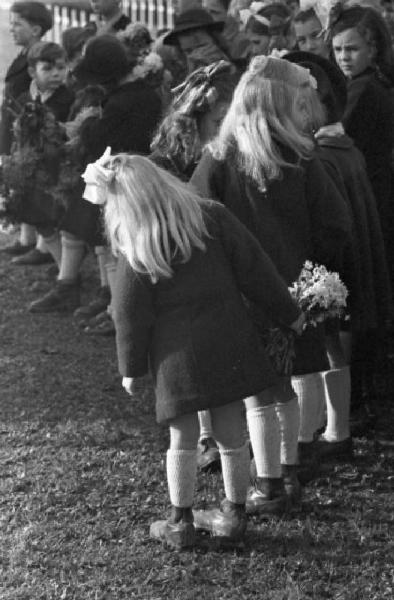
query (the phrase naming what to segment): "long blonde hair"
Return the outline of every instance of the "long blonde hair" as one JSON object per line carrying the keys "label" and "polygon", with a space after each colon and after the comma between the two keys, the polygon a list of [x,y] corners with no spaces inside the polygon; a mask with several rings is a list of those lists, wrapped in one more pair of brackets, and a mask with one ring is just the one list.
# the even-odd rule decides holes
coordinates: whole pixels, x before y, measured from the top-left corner
{"label": "long blonde hair", "polygon": [[308,135],[303,131],[304,127],[297,119],[297,111],[307,110],[307,103],[303,99],[304,90],[311,85],[310,74],[306,69],[282,59],[272,57],[256,56],[251,61],[249,67],[237,85],[232,103],[220,129],[218,136],[210,145],[213,155],[219,159],[224,159],[231,150],[235,151],[239,167],[256,182],[260,189],[265,189],[266,181],[280,178],[283,167],[295,165],[285,160],[280,149],[280,145],[290,148],[299,159],[307,159],[312,156],[314,144]]}
{"label": "long blonde hair", "polygon": [[203,214],[203,206],[209,202],[198,196],[188,185],[156,165],[147,158],[137,155],[120,154],[110,157],[105,167],[111,169],[114,175],[108,186],[104,212],[106,231],[114,254],[123,254],[135,272],[148,274],[153,282],[157,282],[160,278],[170,278],[173,274],[172,262],[187,262],[190,258],[194,247],[205,251],[204,237],[208,236]]}

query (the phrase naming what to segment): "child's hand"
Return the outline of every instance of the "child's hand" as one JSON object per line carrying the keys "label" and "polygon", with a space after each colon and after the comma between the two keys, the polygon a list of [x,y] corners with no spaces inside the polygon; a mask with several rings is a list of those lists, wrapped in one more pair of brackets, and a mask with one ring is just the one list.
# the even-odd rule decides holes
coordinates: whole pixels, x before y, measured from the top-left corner
{"label": "child's hand", "polygon": [[138,379],[129,377],[123,377],[122,381],[122,385],[125,390],[128,394],[132,396],[136,394],[137,392],[141,391],[141,385],[138,384]]}
{"label": "child's hand", "polygon": [[291,324],[290,327],[297,335],[301,335],[303,333],[306,321],[306,318],[304,313],[302,312],[296,321]]}

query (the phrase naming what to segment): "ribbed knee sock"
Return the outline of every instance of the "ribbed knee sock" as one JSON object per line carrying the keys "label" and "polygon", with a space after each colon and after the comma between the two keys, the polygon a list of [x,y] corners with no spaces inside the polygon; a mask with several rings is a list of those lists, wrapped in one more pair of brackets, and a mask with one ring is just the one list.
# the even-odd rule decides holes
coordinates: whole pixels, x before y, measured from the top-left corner
{"label": "ribbed knee sock", "polygon": [[35,227],[32,226],[25,223],[22,223],[20,227],[19,242],[20,240],[21,245],[26,246],[32,245],[32,244],[36,243],[36,238],[37,236]]}
{"label": "ribbed knee sock", "polygon": [[61,242],[62,250],[61,261],[58,279],[61,280],[66,280],[73,281],[77,280],[80,268],[86,253],[84,241],[69,235],[62,232],[61,237]]}
{"label": "ribbed knee sock", "polygon": [[[105,265],[108,283],[110,288],[111,298],[115,298],[114,297],[116,282],[117,260],[111,253],[109,259],[107,254],[107,260]],[[111,315],[111,303],[108,308],[108,311]]]}
{"label": "ribbed knee sock", "polygon": [[281,477],[281,440],[279,423],[274,404],[271,405],[255,407],[247,410],[247,419],[249,434],[255,460],[257,476],[260,477],[277,478]]}
{"label": "ribbed knee sock", "polygon": [[173,506],[184,508],[191,507],[193,504],[197,467],[197,450],[184,450],[168,449],[166,457],[167,473],[167,477],[170,499]]}
{"label": "ribbed knee sock", "polygon": [[324,372],[323,371],[322,376],[324,384],[327,409],[327,426],[323,436],[327,441],[342,441],[350,436],[349,418],[350,412],[351,383],[349,366]]}
{"label": "ribbed knee sock", "polygon": [[198,415],[200,430],[200,439],[212,438],[214,437],[212,424],[211,415],[209,410],[198,411]]}
{"label": "ribbed knee sock", "polygon": [[298,438],[300,419],[300,415],[298,401],[296,395],[293,399],[285,403],[276,404],[276,412],[279,420],[281,439],[281,463],[287,465],[293,465],[297,464],[298,458]]}
{"label": "ribbed knee sock", "polygon": [[323,383],[319,372],[296,377],[292,377],[292,385],[298,397],[300,416],[300,424],[298,441],[303,442],[309,442],[313,441],[316,430],[320,427],[320,423],[322,408],[325,404]]}
{"label": "ribbed knee sock", "polygon": [[236,449],[228,449],[220,448],[223,481],[226,498],[236,504],[244,504],[246,500],[246,495],[250,480],[250,455],[248,445],[246,444]]}

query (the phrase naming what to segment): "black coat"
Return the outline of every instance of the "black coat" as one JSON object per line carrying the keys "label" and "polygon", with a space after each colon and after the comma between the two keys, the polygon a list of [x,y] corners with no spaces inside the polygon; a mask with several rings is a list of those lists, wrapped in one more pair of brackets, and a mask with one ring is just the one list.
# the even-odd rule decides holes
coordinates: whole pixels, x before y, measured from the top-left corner
{"label": "black coat", "polygon": [[379,80],[373,68],[366,71],[348,82],[348,103],[342,120],[346,132],[353,140],[356,146],[363,154],[366,162],[367,172],[374,192],[381,221],[384,238],[388,239],[389,233],[387,226],[390,209],[392,188],[391,179],[391,157],[394,140],[394,105],[391,90]]}
{"label": "black coat", "polygon": [[113,301],[119,368],[122,376],[137,377],[146,374],[150,363],[155,385],[157,421],[161,422],[185,414],[226,404],[257,393],[277,383],[277,377],[260,342],[258,334],[246,311],[241,293],[255,302],[274,319],[288,325],[297,319],[299,312],[286,287],[269,258],[246,228],[221,205],[213,203],[206,208],[206,221],[210,238],[206,239],[206,252],[195,249],[189,262],[174,264],[174,277],[153,284],[148,277],[136,274],[124,257],[119,259],[116,290]]}
{"label": "black coat", "polygon": [[[103,108],[102,118],[90,118],[85,121],[81,129],[80,139],[84,154],[89,162],[94,161],[102,155],[107,146],[111,147],[113,153],[125,152],[143,154],[149,153],[152,134],[161,118],[161,100],[155,91],[141,79],[133,82],[122,84],[109,94]],[[75,197],[61,223],[63,229],[84,240],[91,245],[104,245],[105,241],[102,233],[101,216],[99,208],[83,199],[82,195],[84,188],[82,178],[76,188]],[[81,175],[84,169],[85,165],[81,169]]]}
{"label": "black coat", "polygon": [[126,152],[131,152],[143,154],[148,154],[152,135],[161,117],[161,101],[154,89],[142,80],[137,80],[132,82],[125,83],[116,88],[108,97],[103,109],[103,113],[100,119],[87,119],[83,127],[81,135],[82,142],[90,155],[99,158],[107,146],[111,147],[113,153]]}
{"label": "black coat", "polygon": [[15,119],[15,115],[20,112],[20,107],[17,100],[22,94],[28,91],[31,83],[31,78],[28,72],[27,56],[27,52],[23,51],[17,56],[11,64],[6,73],[5,79],[4,96],[3,102],[1,108],[0,135],[0,154],[10,154],[12,139],[12,126]]}
{"label": "black coat", "polygon": [[[343,260],[343,249],[349,238],[351,229],[350,215],[343,199],[340,195],[317,158],[301,162],[298,168],[284,167],[282,178],[269,183],[266,193],[259,191],[257,187],[237,166],[233,157],[222,161],[214,159],[210,153],[206,152],[190,180],[201,194],[222,202],[253,234],[270,257],[286,283],[290,285],[297,279],[306,260],[325,265],[332,270],[339,270]],[[328,366],[325,350],[323,330],[310,328],[296,342],[297,355],[294,373],[301,374],[325,370]],[[264,328],[268,326],[257,310],[253,310],[254,319]]]}
{"label": "black coat", "polygon": [[392,315],[391,291],[381,226],[375,198],[366,171],[365,161],[361,153],[354,145],[352,140],[346,135],[318,137],[318,156],[340,190],[347,202],[352,216],[353,225],[352,232],[352,251],[345,260],[341,274],[349,288],[351,305],[351,326],[354,331],[363,331],[373,329],[382,324]]}

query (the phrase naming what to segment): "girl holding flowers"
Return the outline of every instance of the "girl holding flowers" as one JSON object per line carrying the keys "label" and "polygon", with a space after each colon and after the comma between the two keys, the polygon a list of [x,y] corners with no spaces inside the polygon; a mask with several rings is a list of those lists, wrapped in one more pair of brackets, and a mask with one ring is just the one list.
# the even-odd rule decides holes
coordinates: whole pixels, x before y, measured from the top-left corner
{"label": "girl holding flowers", "polygon": [[[221,127],[219,134],[203,157],[192,178],[192,183],[206,196],[219,200],[240,219],[253,234],[270,257],[287,284],[291,285],[298,277],[305,261],[310,260],[334,270],[341,260],[342,249],[348,238],[351,226],[350,219],[343,200],[314,155],[314,143],[303,131],[307,118],[308,103],[304,93],[315,83],[307,70],[278,58],[260,56],[254,58],[237,86],[232,103]],[[284,510],[287,504],[285,487],[292,497],[300,494],[297,485],[297,448],[299,424],[299,407],[288,377],[283,377],[281,384],[273,388],[263,401],[249,398],[245,400],[250,438],[256,464],[257,478],[248,498],[249,511],[262,513]],[[296,343],[295,375],[325,370],[328,365],[325,350],[323,333],[319,327],[308,329]],[[252,315],[264,330],[269,324],[256,307],[251,306]]]}
{"label": "girl holding flowers", "polygon": [[198,410],[210,409],[216,438],[219,445],[226,498],[218,510],[194,512],[196,524],[206,521],[213,535],[232,541],[241,540],[246,528],[245,502],[249,475],[249,449],[244,438],[242,397],[249,396],[257,402],[278,381],[245,307],[241,294],[258,305],[263,313],[297,331],[301,330],[303,318],[271,261],[245,227],[220,204],[201,198],[184,183],[146,158],[121,154],[113,157],[107,152],[100,160],[88,166],[84,176],[87,186],[85,197],[104,206],[105,223],[112,250],[119,258],[116,287],[113,304],[119,366],[125,389],[132,394],[134,379],[145,375],[150,365],[155,387],[157,421],[168,423],[170,431],[170,447],[167,453],[167,477],[172,509],[170,518],[153,523],[150,532],[152,537],[177,548],[192,546],[195,540],[192,509],[197,463],[197,445],[199,433]]}

